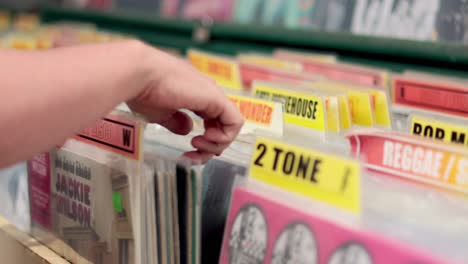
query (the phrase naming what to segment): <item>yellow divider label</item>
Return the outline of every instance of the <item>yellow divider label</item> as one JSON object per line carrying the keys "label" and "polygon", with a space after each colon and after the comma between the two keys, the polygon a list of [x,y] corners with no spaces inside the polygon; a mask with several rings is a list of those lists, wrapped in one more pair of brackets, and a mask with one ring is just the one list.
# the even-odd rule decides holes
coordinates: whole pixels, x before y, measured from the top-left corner
{"label": "yellow divider label", "polygon": [[32,31],[38,29],[40,25],[40,19],[38,15],[32,14],[21,14],[17,16],[16,16],[14,20],[14,27],[16,30],[23,31]]}
{"label": "yellow divider label", "polygon": [[[338,112],[339,128],[337,131],[338,132],[342,130],[347,130],[351,128],[352,124],[351,114],[350,109],[348,94],[344,91],[340,91],[336,90],[334,91],[327,88],[315,86],[310,83],[303,87],[309,88],[313,88],[313,92],[314,91],[326,92],[334,94],[333,97],[335,97],[337,101],[337,105],[336,107]],[[326,108],[327,113],[335,111],[335,109],[331,109],[328,104]],[[329,130],[330,128],[330,118],[327,118],[327,122],[329,123]],[[332,132],[336,130],[331,129]]]}
{"label": "yellow divider label", "polygon": [[461,122],[462,125],[456,124],[449,122],[436,120],[432,118],[415,115],[411,116],[411,133],[414,135],[440,140],[446,143],[452,143],[462,145],[468,147],[468,122],[465,121],[465,125]]}
{"label": "yellow divider label", "polygon": [[276,187],[316,200],[356,213],[360,213],[360,193],[361,171],[360,164],[356,161],[350,160],[329,154],[289,145],[281,142],[259,138],[256,142],[250,168],[250,177]]}
{"label": "yellow divider label", "polygon": [[383,91],[375,90],[371,90],[371,96],[372,96],[374,112],[375,122],[378,125],[387,127],[391,127],[391,119],[389,109],[389,105],[387,96],[385,92]]}
{"label": "yellow divider label", "polygon": [[330,96],[325,98],[325,106],[327,118],[326,117],[327,123],[327,127],[328,131],[337,133],[340,132],[341,128],[340,112],[338,98],[337,96]]}
{"label": "yellow divider label", "polygon": [[340,112],[340,117],[341,129],[344,130],[350,129],[352,125],[351,115],[349,106],[349,102],[347,96],[338,95],[339,110]]}
{"label": "yellow divider label", "polygon": [[254,95],[260,98],[276,101],[284,101],[284,116],[285,122],[291,124],[313,129],[322,132],[326,132],[326,128],[327,128],[325,115],[324,102],[322,98],[318,96],[315,96],[304,93],[293,92],[287,89],[273,88],[261,83],[254,83],[253,89],[252,91]]}
{"label": "yellow divider label", "polygon": [[37,49],[37,42],[35,39],[26,37],[13,37],[8,40],[6,46],[9,48],[21,50],[33,50]]}
{"label": "yellow divider label", "polygon": [[242,90],[242,85],[238,63],[234,60],[220,56],[213,55],[206,53],[198,51],[193,50],[189,50],[187,55],[188,59],[193,66],[201,72],[212,78],[222,87],[237,90]]}
{"label": "yellow divider label", "polygon": [[300,63],[283,60],[276,58],[272,57],[253,54],[243,54],[238,56],[239,63],[240,62],[247,63],[264,66],[271,67],[283,70],[287,70],[302,71],[302,66]]}
{"label": "yellow divider label", "polygon": [[318,89],[333,91],[343,92],[347,93],[350,114],[352,123],[355,125],[370,127],[374,126],[374,113],[373,108],[371,102],[371,95],[368,91],[356,89],[352,89],[344,84],[332,82],[316,82],[314,83],[308,83],[307,86]]}

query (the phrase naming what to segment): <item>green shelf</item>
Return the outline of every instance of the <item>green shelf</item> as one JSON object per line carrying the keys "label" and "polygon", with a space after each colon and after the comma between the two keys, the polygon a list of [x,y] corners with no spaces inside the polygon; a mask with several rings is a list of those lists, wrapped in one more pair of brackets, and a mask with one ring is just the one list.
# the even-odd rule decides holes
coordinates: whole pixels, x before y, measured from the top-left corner
{"label": "green shelf", "polygon": [[468,77],[468,47],[453,44],[425,42],[355,35],[342,32],[334,33],[309,30],[296,30],[274,27],[254,25],[243,25],[228,23],[214,23],[210,29],[210,40],[202,44],[198,43],[192,39],[193,31],[200,25],[195,21],[190,21],[131,13],[74,10],[51,7],[47,7],[42,10],[42,18],[44,22],[54,22],[64,20],[91,22],[103,29],[121,32],[134,35],[152,44],[174,48],[184,51],[192,46],[209,51],[233,55],[239,52],[253,51],[264,52],[271,52],[274,48],[281,47],[299,50],[336,53],[342,61],[364,64],[399,72],[409,69],[452,75],[460,77]]}

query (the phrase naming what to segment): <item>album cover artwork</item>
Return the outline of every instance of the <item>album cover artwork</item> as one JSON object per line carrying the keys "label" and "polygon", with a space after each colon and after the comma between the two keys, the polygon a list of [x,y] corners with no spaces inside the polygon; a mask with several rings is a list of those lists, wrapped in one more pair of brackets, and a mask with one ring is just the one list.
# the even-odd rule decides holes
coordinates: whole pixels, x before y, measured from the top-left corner
{"label": "album cover artwork", "polygon": [[[47,238],[51,235],[60,239],[61,243],[52,248],[62,255],[72,254],[76,261],[84,259],[93,263],[134,263],[134,249],[128,178],[126,174],[86,157],[64,150],[59,149],[50,152],[50,156],[38,156],[30,162],[30,181],[31,209],[33,228],[33,234],[46,244],[50,242]],[[71,248],[74,253],[67,252],[67,248]]]}
{"label": "album cover artwork", "polygon": [[316,0],[290,0],[286,2],[288,2],[287,11],[285,19],[285,26],[291,28],[314,28],[314,25],[312,24],[312,20],[315,8],[315,4]]}
{"label": "album cover artwork", "polygon": [[[324,263],[331,264],[418,263],[442,263],[428,252],[423,252],[407,244],[386,238],[378,234],[344,225],[339,224],[306,208],[302,208],[292,200],[285,201],[280,197],[271,197],[267,194],[238,187],[234,190],[229,215],[226,222],[226,226],[221,255],[219,263],[226,264],[257,263]],[[393,258],[388,258],[389,254]]]}
{"label": "album cover artwork", "polygon": [[274,25],[278,26],[280,25],[284,25],[286,16],[286,13],[288,9],[288,5],[289,1],[287,0],[270,0],[266,2],[269,4],[265,4],[263,8],[262,17],[261,22],[262,20],[262,24],[269,25]]}
{"label": "album cover artwork", "polygon": [[235,3],[233,13],[233,22],[245,24],[254,23],[260,23],[263,11],[264,6],[268,2],[265,0],[236,0]]}
{"label": "album cover artwork", "polygon": [[317,0],[315,3],[314,12],[312,20],[312,24],[315,28],[326,31],[349,31],[350,29],[354,11],[354,7],[356,3],[356,0]]}
{"label": "album cover artwork", "polygon": [[440,6],[439,11],[437,15],[436,28],[436,32],[438,40],[443,41],[460,43],[467,44],[468,42],[468,1],[462,0],[440,0]]}
{"label": "album cover artwork", "polygon": [[22,163],[19,163],[4,169],[0,170],[0,199],[2,202],[2,206],[0,206],[0,215],[5,218],[11,223],[21,230],[29,233],[30,225],[30,210],[28,188],[28,176],[26,163]]}
{"label": "album cover artwork", "polygon": [[182,17],[190,19],[200,19],[208,17],[216,21],[225,21],[230,19],[233,7],[233,0],[219,0],[215,1],[209,0],[186,0],[185,4],[181,8],[182,13],[181,14]]}
{"label": "album cover artwork", "polygon": [[427,0],[423,1],[411,0],[357,0],[352,23],[352,32],[354,33],[388,37],[428,41],[437,39],[436,28],[436,22],[440,6],[446,1],[434,0]]}

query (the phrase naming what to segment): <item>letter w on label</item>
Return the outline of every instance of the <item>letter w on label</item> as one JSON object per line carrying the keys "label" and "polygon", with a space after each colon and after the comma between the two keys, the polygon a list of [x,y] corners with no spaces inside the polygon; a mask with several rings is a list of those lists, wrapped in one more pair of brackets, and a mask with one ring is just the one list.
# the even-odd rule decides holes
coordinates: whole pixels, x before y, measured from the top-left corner
{"label": "letter w on label", "polygon": [[124,128],[122,132],[122,136],[123,140],[122,145],[127,146],[125,147],[130,147],[131,139],[131,130],[127,129]]}
{"label": "letter w on label", "polygon": [[359,162],[337,156],[290,145],[280,142],[267,139],[257,139],[251,163],[250,172],[250,177],[285,190],[356,213],[360,213],[360,186],[361,168]]}

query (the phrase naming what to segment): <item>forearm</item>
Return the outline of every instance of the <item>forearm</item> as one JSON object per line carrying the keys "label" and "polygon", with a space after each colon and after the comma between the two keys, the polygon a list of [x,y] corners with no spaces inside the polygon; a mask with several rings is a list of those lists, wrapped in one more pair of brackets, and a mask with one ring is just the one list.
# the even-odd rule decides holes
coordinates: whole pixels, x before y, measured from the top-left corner
{"label": "forearm", "polygon": [[85,128],[110,111],[121,102],[132,98],[139,94],[144,87],[150,70],[145,63],[145,55],[143,45],[134,41],[103,45],[81,46],[64,49],[27,53],[11,51],[0,51],[0,90],[2,99],[0,105],[0,168],[19,160],[27,159],[34,153],[46,150],[77,132]]}

